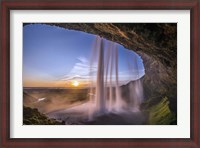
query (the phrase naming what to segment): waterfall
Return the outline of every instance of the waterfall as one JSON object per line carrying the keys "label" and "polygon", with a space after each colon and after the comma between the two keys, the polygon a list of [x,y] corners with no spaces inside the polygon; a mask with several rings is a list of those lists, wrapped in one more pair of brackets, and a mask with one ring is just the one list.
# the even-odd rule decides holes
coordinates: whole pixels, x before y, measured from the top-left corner
{"label": "waterfall", "polygon": [[98,113],[101,114],[105,113],[106,109],[106,104],[104,92],[104,47],[102,39],[100,39],[99,58],[98,56],[98,65],[96,85],[96,108]]}
{"label": "waterfall", "polygon": [[[117,44],[112,42],[106,41],[104,38],[96,37],[95,43],[92,50],[90,62],[91,83],[90,94],[90,104],[92,104],[89,109],[88,116],[89,120],[92,120],[94,116],[97,116],[111,112],[115,112],[116,113],[125,111],[128,109],[134,112],[140,112],[139,108],[141,103],[143,99],[143,87],[141,81],[139,77],[137,58],[136,56],[130,57],[127,54],[127,60],[128,70],[130,75],[134,75],[137,71],[137,80],[130,77],[129,80],[130,83],[128,84],[129,102],[127,103],[122,96],[122,89],[120,85],[119,66],[119,50]],[[95,77],[92,74],[93,66],[97,61],[97,67],[96,80],[91,80]]]}
{"label": "waterfall", "polygon": [[[130,76],[131,76],[135,74],[137,78],[136,80],[130,82],[129,86],[128,84],[129,90],[130,106],[129,105],[130,110],[134,111],[135,112],[141,111],[140,110],[139,108],[144,98],[143,93],[143,86],[140,78],[139,77],[139,68],[136,54],[134,54],[131,58],[129,54],[127,54],[127,63],[129,71]],[[132,77],[129,77],[129,80],[132,80]]]}

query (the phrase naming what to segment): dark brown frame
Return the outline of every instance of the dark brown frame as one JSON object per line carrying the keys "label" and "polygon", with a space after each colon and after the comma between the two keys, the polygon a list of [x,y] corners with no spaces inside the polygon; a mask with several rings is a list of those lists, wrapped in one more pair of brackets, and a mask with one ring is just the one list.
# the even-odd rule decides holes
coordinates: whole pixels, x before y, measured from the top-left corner
{"label": "dark brown frame", "polygon": [[[199,8],[199,0],[124,0],[110,0],[106,1],[102,0],[97,1],[87,0],[82,1],[80,0],[64,0],[60,1],[52,0],[42,0],[38,1],[32,0],[26,1],[12,0],[1,2],[1,44],[0,57],[1,61],[0,68],[0,94],[1,106],[0,111],[1,119],[0,123],[1,133],[1,138],[0,147],[21,147],[19,148],[28,147],[30,148],[35,147],[71,147],[134,147],[141,147],[158,148],[162,147],[171,148],[200,148],[200,107],[199,100],[200,96],[198,91],[200,90],[199,87],[200,82],[199,77],[200,68],[199,65],[199,38],[200,32],[199,25],[200,27],[199,19],[200,15]],[[141,139],[128,138],[124,139],[120,138],[116,139],[112,138],[108,139],[104,138],[97,139],[93,138],[75,138],[69,139],[65,138],[55,139],[43,139],[35,138],[37,139],[26,138],[12,139],[9,134],[10,132],[10,120],[9,122],[10,114],[10,42],[10,10],[58,10],[65,9],[78,10],[82,9],[87,10],[92,10],[96,9],[103,10],[109,9],[114,10],[137,10],[135,9],[142,10],[191,10],[191,26],[190,30],[191,38],[191,59],[190,63],[191,69],[190,71],[191,75],[191,89],[190,87],[191,95],[191,134],[190,138],[171,139],[167,138],[163,139],[155,138],[139,138]]]}

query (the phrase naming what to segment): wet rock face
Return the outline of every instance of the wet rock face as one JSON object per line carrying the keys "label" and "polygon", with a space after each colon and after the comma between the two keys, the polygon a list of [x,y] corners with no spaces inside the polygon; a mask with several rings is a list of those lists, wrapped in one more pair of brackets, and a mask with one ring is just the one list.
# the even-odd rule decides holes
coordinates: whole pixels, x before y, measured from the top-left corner
{"label": "wet rock face", "polygon": [[171,110],[176,113],[177,111],[177,84],[176,69],[172,67],[168,66],[164,66],[159,60],[156,60],[149,55],[142,53],[139,52],[138,54],[140,54],[142,56],[143,62],[145,66],[145,75],[142,79],[143,83],[144,91],[145,98],[153,100],[150,103],[153,105],[160,102],[162,98],[166,97],[168,98],[170,103],[169,104],[170,110]]}

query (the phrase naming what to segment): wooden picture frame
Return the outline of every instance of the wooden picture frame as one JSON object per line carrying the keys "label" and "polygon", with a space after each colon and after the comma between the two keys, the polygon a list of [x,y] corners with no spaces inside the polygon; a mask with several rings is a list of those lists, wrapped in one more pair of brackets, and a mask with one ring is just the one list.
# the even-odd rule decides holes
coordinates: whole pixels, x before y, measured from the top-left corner
{"label": "wooden picture frame", "polygon": [[[1,115],[1,120],[0,124],[1,130],[1,140],[0,147],[21,147],[19,148],[28,147],[73,147],[141,147],[153,147],[151,148],[159,147],[163,147],[195,148],[200,148],[200,118],[199,83],[200,85],[199,76],[199,69],[200,71],[199,62],[199,28],[200,24],[199,22],[200,18],[199,12],[200,0],[153,0],[149,1],[149,0],[136,1],[132,0],[122,1],[111,1],[113,0],[105,1],[92,1],[88,0],[84,1],[55,1],[57,0],[49,1],[42,0],[40,1],[36,1],[32,0],[28,1],[1,1],[1,51],[0,57],[1,61],[0,68],[0,77],[1,85],[0,83]],[[91,138],[69,138],[71,139],[63,138],[51,139],[47,138],[43,139],[37,138],[10,138],[10,26],[10,10],[69,10],[173,10],[190,10],[191,18],[190,22],[191,46],[190,48],[191,52],[191,59],[190,63],[191,71],[190,70],[191,78],[190,76],[191,86],[190,90],[191,94],[191,107],[190,118],[191,116],[190,125],[191,125],[190,130],[191,134],[190,138],[136,138],[138,139],[130,138],[97,138],[99,139]]]}

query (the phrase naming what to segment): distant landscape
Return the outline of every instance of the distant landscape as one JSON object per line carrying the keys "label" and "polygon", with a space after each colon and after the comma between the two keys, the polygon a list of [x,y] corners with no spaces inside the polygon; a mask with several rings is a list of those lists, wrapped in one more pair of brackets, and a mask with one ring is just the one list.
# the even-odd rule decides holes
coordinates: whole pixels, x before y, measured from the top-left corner
{"label": "distant landscape", "polygon": [[33,108],[37,108],[40,112],[45,113],[49,113],[49,112],[57,110],[64,109],[71,106],[75,104],[78,104],[88,100],[88,95],[87,97],[88,92],[88,89],[82,89],[56,88],[24,88],[23,97],[23,102],[25,106]]}
{"label": "distant landscape", "polygon": [[[32,87],[26,87],[28,88],[24,88],[23,93],[24,116],[24,124],[34,124],[34,121],[30,122],[26,122],[26,120],[28,120],[32,119],[34,113],[36,119],[34,120],[40,120],[42,119],[37,119],[39,114],[41,117],[43,113],[43,115],[46,116],[45,120],[48,119],[48,113],[59,110],[61,110],[72,107],[72,106],[80,104],[88,100],[88,89],[79,89],[59,88],[48,88],[36,87],[30,88]],[[35,124],[50,124],[50,123],[43,121],[43,120],[39,122],[35,121]],[[58,124],[63,122],[59,120],[56,120],[60,122],[54,122],[56,123],[54,124]],[[32,114],[29,113],[32,111]],[[28,109],[27,107],[29,107],[29,111]],[[44,123],[39,123],[42,122]]]}

